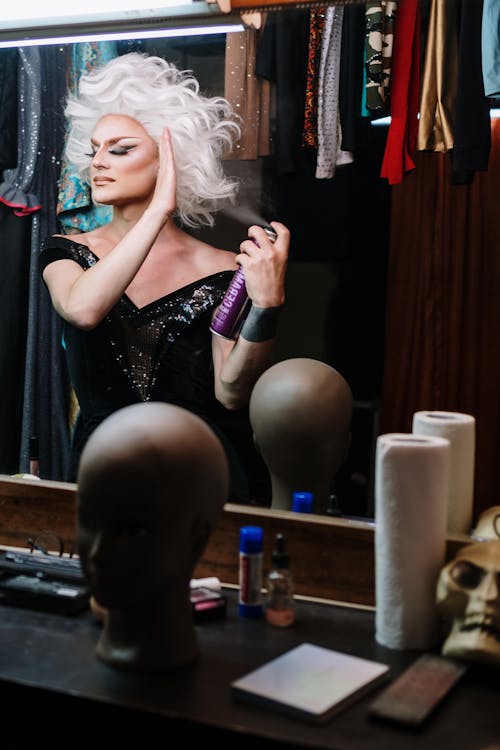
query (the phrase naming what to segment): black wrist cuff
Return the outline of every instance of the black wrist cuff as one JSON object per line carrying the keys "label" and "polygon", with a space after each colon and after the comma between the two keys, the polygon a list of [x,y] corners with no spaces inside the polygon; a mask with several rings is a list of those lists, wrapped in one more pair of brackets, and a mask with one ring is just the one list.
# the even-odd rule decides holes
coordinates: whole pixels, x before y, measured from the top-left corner
{"label": "black wrist cuff", "polygon": [[256,307],[252,305],[241,329],[240,335],[247,341],[256,343],[270,340],[276,336],[279,318],[282,306],[272,307],[268,308]]}

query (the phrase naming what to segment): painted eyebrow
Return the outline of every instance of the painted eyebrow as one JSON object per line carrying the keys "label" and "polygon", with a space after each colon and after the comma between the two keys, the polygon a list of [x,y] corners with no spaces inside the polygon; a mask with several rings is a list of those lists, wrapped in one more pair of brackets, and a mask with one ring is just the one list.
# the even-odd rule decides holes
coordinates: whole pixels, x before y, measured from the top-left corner
{"label": "painted eyebrow", "polygon": [[[139,141],[140,137],[123,135],[105,140],[103,143],[112,145],[122,140],[132,140]],[[101,145],[96,139],[92,138],[90,140],[91,144],[98,146]]]}

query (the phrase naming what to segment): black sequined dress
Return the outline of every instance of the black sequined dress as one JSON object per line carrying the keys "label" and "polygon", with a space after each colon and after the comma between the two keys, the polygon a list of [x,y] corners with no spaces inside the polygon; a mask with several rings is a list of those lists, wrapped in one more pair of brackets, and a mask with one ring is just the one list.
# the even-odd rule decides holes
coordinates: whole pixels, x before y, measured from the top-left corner
{"label": "black sequined dress", "polygon": [[[229,499],[234,502],[248,502],[248,488],[243,467],[230,437],[241,416],[238,412],[229,412],[215,398],[211,343],[210,322],[213,311],[220,302],[233,275],[233,271],[223,271],[200,279],[139,308],[124,294],[99,325],[91,331],[81,330],[63,320],[63,337],[70,378],[79,404],[79,413],[73,428],[71,462],[66,481],[75,481],[80,454],[90,434],[108,415],[125,406],[142,401],[162,401],[175,404],[194,412],[210,424],[224,444],[231,467],[231,489]],[[87,246],[66,237],[49,237],[43,241],[39,260],[41,273],[52,262],[62,259],[73,259],[86,270],[99,260]]]}

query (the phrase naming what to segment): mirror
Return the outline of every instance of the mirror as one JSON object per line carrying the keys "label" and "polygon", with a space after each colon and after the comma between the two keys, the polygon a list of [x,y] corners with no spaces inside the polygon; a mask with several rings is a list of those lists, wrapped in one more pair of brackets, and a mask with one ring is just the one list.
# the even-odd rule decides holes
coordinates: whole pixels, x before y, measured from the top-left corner
{"label": "mirror", "polygon": [[[318,181],[303,174],[277,175],[272,156],[228,161],[225,168],[241,182],[237,210],[218,214],[215,229],[198,234],[214,245],[236,250],[257,215],[266,221],[278,218],[290,227],[293,237],[287,283],[287,303],[280,325],[276,358],[309,356],[331,363],[350,381],[355,377],[362,380],[366,369],[351,360],[351,340],[359,341],[360,330],[371,353],[370,381],[354,388],[358,402],[355,417],[361,423],[353,439],[353,449],[360,452],[358,467],[350,467],[358,480],[357,493],[346,512],[369,516],[370,449],[376,417],[376,406],[381,380],[384,265],[388,232],[388,191],[376,173],[376,156],[374,152],[354,169],[340,170],[335,180]],[[214,95],[225,95],[225,34],[202,35],[119,43],[119,53],[136,49],[164,56],[179,67],[193,70],[203,90]],[[41,82],[49,80],[60,83],[51,104],[60,111],[49,113],[62,128],[60,108],[64,92],[61,82],[73,45],[50,45],[36,49],[41,65]],[[255,451],[250,431],[242,430],[241,447],[251,474],[251,490],[256,505],[266,506],[270,501],[267,469]],[[56,167],[39,187],[46,197],[40,214],[33,212],[34,227],[39,230],[37,237],[60,230],[59,226],[50,227],[58,197],[55,181],[58,171]],[[19,391],[18,401],[9,405],[13,413],[5,416],[18,425],[26,390],[37,389],[35,380],[47,378],[54,393],[66,389],[64,376],[51,370],[53,363],[47,363],[47,372],[27,373],[28,380]],[[361,226],[352,213],[360,207],[360,200],[367,210],[380,212],[381,204],[387,215],[384,232],[379,234],[375,254],[366,225]],[[31,403],[32,412],[23,425],[23,439],[27,429],[42,436],[42,424],[55,417],[49,411],[55,404]],[[373,301],[363,323],[359,318],[364,305],[359,305],[352,292],[359,281],[359,270],[367,262],[363,273]],[[30,335],[27,319],[28,351],[18,350],[19,370],[24,368],[24,356],[39,356],[40,332]],[[43,479],[60,480],[60,460],[45,461],[41,447],[40,469]],[[10,444],[11,454],[3,457],[2,473],[16,473],[18,469],[18,446]],[[17,272],[35,284],[39,283],[37,270],[25,255],[25,266]],[[50,314],[43,285],[35,302],[39,316]],[[333,341],[329,333],[338,318],[345,321],[336,328],[343,333]],[[61,129],[52,140],[44,148],[55,150],[61,141]],[[52,427],[53,442],[65,427],[59,423]],[[373,144],[383,145],[381,133],[373,128]],[[345,325],[346,318],[359,330],[351,335]],[[371,245],[372,258],[357,250]],[[358,255],[357,270],[347,258]],[[25,301],[29,293],[27,284],[21,295]],[[14,240],[29,244],[29,236]],[[5,56],[18,50],[0,50]],[[378,289],[372,284],[375,277],[379,279]],[[360,181],[364,184],[361,200]]]}
{"label": "mirror", "polygon": [[[291,228],[293,237],[287,285],[287,305],[279,331],[277,357],[304,356],[316,357],[333,365],[346,377],[354,392],[353,441],[347,467],[341,478],[342,512],[353,516],[370,516],[372,512],[372,472],[374,439],[377,434],[383,364],[386,261],[388,251],[390,198],[387,183],[379,178],[380,159],[384,148],[386,130],[372,127],[369,134],[369,147],[353,165],[338,169],[334,180],[317,180],[302,173],[278,173],[273,157],[228,162],[227,169],[241,179],[240,205],[258,212],[266,220],[276,216]],[[60,404],[54,404],[54,393],[64,391],[65,384],[53,362],[45,362],[44,371],[34,373],[27,367],[25,383],[17,383],[20,395],[15,405],[16,425],[9,434],[19,433],[19,440],[25,447],[32,427],[53,420],[54,408],[59,415],[46,437],[57,452],[59,436],[68,428],[62,422]],[[142,48],[164,55],[181,66],[193,69],[204,89],[224,94],[225,36],[202,36],[149,41]],[[235,250],[246,234],[247,220],[243,211],[243,218],[221,214],[209,241]],[[48,200],[41,213],[32,215],[36,228],[44,234],[58,230],[52,227],[46,232],[52,207],[58,199],[54,189],[55,172],[44,176],[49,181],[38,185]],[[68,52],[60,48],[39,50],[43,76],[55,81],[49,71],[61,73]],[[47,341],[29,328],[26,320],[28,357],[47,346]],[[38,275],[29,258],[24,258],[24,283],[36,284]],[[15,464],[1,467],[2,472],[15,473],[18,468],[19,445],[6,445],[14,448]],[[59,479],[57,460],[53,473],[41,461],[41,472],[45,479]],[[26,350],[18,351],[19,372],[24,372]],[[24,395],[36,391],[39,399],[26,405]],[[36,310],[46,311],[46,299],[35,299]],[[35,388],[34,379],[50,384],[50,389]],[[265,491],[255,499],[265,505]],[[15,409],[13,398],[3,409]],[[22,432],[18,427],[24,404]],[[10,249],[13,257],[19,237]],[[42,145],[49,152],[53,142]],[[373,225],[377,226],[376,237],[371,230]],[[22,263],[18,253],[15,262]],[[29,236],[21,239],[29,244]]]}

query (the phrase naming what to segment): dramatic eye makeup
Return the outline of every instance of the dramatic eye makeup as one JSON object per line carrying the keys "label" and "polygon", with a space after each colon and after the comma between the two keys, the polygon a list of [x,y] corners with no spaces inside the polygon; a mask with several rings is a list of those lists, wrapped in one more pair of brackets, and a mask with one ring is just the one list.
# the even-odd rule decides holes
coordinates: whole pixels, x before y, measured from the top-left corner
{"label": "dramatic eye makeup", "polygon": [[109,153],[116,155],[122,155],[126,154],[130,151],[135,147],[135,143],[134,145],[125,146],[123,147],[115,146],[108,149]]}
{"label": "dramatic eye makeup", "polygon": [[[135,148],[138,143],[138,139],[128,139],[123,138],[123,139],[110,140],[108,143],[107,152],[111,154],[120,156],[125,155]],[[91,151],[85,154],[90,158],[94,158],[99,149],[100,144],[95,144],[91,141]],[[127,142],[121,143],[122,140]]]}

